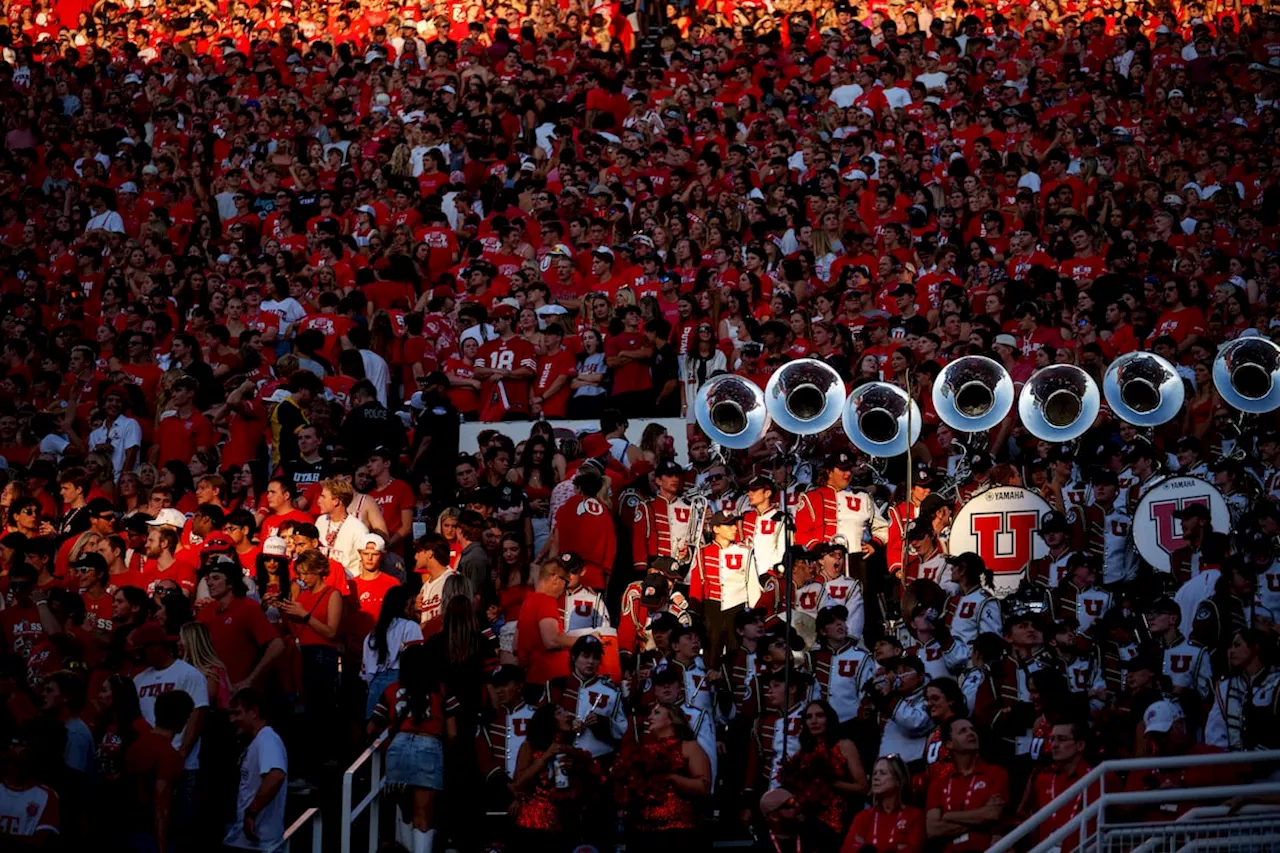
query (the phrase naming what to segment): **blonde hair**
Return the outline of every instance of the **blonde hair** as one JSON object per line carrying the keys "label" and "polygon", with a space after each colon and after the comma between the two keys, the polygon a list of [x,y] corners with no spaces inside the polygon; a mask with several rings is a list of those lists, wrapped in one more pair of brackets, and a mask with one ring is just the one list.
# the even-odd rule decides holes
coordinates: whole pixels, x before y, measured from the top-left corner
{"label": "blonde hair", "polygon": [[207,626],[199,622],[188,622],[178,630],[183,652],[183,660],[194,667],[207,677],[218,677],[220,671],[225,671],[226,667],[219,657],[213,645]]}
{"label": "blonde hair", "polygon": [[349,506],[354,497],[354,490],[352,484],[346,481],[338,478],[329,478],[321,481],[321,488],[329,491],[332,496],[341,502],[344,507]]}
{"label": "blonde hair", "polygon": [[460,515],[460,509],[453,507],[445,507],[439,514],[435,528],[435,533],[442,534],[442,523],[446,520],[452,520],[456,521]]}

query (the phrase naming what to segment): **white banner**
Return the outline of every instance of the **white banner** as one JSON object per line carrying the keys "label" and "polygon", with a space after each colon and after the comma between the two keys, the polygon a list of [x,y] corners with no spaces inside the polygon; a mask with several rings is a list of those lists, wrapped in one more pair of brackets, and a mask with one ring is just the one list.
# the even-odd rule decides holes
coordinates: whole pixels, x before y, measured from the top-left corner
{"label": "white banner", "polygon": [[1143,559],[1160,571],[1170,571],[1170,555],[1187,544],[1182,538],[1182,521],[1173,517],[1174,513],[1188,505],[1199,503],[1209,507],[1213,530],[1224,533],[1230,530],[1230,511],[1225,499],[1215,487],[1200,478],[1188,476],[1173,476],[1159,483],[1146,492],[1138,503],[1133,520],[1133,535],[1136,546]]}
{"label": "white banner", "polygon": [[[527,439],[532,431],[534,421],[507,421],[494,423],[469,422],[461,424],[459,451],[474,454],[478,449],[478,435],[485,430],[494,430],[510,438],[517,444]],[[654,422],[665,427],[673,441],[676,461],[683,466],[688,466],[687,435],[687,422],[681,418],[665,418],[647,419],[631,418],[626,433],[627,440],[638,447],[645,427]],[[554,428],[557,440],[583,433],[598,432],[600,428],[599,420],[554,420],[550,422]]]}
{"label": "white banner", "polygon": [[1046,555],[1047,547],[1037,531],[1043,516],[1051,511],[1051,506],[1038,494],[1020,487],[996,487],[973,497],[958,511],[952,525],[949,544],[952,555],[970,552],[979,554],[994,576],[994,593],[1001,598],[1016,590],[1030,562]]}

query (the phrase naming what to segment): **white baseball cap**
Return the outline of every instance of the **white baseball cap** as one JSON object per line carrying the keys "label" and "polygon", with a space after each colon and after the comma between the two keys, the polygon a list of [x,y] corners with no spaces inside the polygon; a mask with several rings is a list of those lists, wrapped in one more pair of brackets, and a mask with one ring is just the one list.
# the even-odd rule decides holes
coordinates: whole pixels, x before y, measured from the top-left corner
{"label": "white baseball cap", "polygon": [[265,539],[262,546],[262,553],[264,556],[287,557],[287,543],[282,537],[276,536],[270,536]]}
{"label": "white baseball cap", "polygon": [[1016,338],[1012,335],[1007,333],[998,335],[994,339],[993,344],[998,345],[1004,345],[1016,349],[1019,347]]}
{"label": "white baseball cap", "polygon": [[360,550],[364,550],[372,546],[380,553],[385,551],[385,543],[382,537],[375,533],[370,533],[363,537],[361,541]]}
{"label": "white baseball cap", "polygon": [[1176,722],[1186,719],[1182,709],[1173,701],[1166,699],[1161,699],[1149,705],[1143,716],[1144,727],[1146,732],[1168,733]]}
{"label": "white baseball cap", "polygon": [[174,508],[165,508],[160,510],[156,517],[147,523],[151,527],[170,526],[180,529],[185,526],[187,520],[185,515],[181,512]]}

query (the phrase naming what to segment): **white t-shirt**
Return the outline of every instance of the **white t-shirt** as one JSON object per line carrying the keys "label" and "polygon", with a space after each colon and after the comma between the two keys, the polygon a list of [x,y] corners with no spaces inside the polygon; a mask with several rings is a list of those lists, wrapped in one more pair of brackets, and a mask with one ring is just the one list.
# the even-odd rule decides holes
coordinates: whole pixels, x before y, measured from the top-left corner
{"label": "white t-shirt", "polygon": [[[149,668],[133,678],[138,691],[141,714],[148,724],[155,726],[155,701],[161,694],[179,690],[186,692],[193,699],[194,709],[208,708],[209,704],[207,681],[204,675],[193,666],[182,660],[175,660],[173,664],[164,670]],[[185,770],[195,770],[199,768],[200,742],[198,738],[185,762]],[[180,749],[185,729],[175,736],[173,743],[174,749]]]}
{"label": "white t-shirt", "polygon": [[390,371],[386,361],[380,356],[369,350],[359,350],[361,355],[367,379],[374,385],[378,400],[383,406],[387,406],[387,391],[390,378]]}
{"label": "white t-shirt", "polygon": [[[241,760],[236,822],[223,841],[226,845],[237,848],[261,850],[272,849],[284,836],[288,762],[286,749],[279,735],[269,726],[264,726],[254,738]],[[245,812],[256,796],[263,778],[274,770],[280,770],[286,774],[286,779],[272,799],[256,817],[254,829],[259,840],[253,842],[244,836],[243,828]]]}
{"label": "white t-shirt", "polygon": [[374,648],[372,632],[364,641],[360,677],[368,683],[379,671],[397,669],[401,652],[405,646],[424,641],[420,625],[407,619],[396,618],[387,629],[387,656],[385,662],[379,666],[377,652]]}
{"label": "white t-shirt", "polygon": [[110,442],[112,461],[116,479],[121,475],[127,449],[139,447],[141,442],[141,430],[138,422],[130,417],[120,415],[109,428],[104,426],[92,431],[89,436],[89,446],[93,448]]}
{"label": "white t-shirt", "polygon": [[[354,515],[348,514],[336,529],[327,514],[319,517],[316,521],[317,528],[320,535],[319,549],[328,557],[343,566],[348,577],[357,577],[360,571],[360,544],[369,532],[366,526]],[[329,542],[332,533],[332,543]]]}
{"label": "white t-shirt", "polygon": [[108,209],[101,214],[91,217],[86,226],[86,233],[98,230],[112,232],[125,233],[124,223],[119,213]]}

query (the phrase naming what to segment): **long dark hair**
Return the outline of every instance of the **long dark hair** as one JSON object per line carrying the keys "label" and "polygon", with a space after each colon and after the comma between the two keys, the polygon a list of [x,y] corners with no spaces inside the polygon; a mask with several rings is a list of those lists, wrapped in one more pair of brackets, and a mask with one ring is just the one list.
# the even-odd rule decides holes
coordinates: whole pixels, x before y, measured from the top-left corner
{"label": "long dark hair", "polygon": [[830,704],[824,700],[813,700],[807,703],[802,713],[802,717],[806,716],[810,708],[817,706],[823,711],[827,721],[825,730],[820,742],[808,729],[808,725],[802,721],[799,738],[802,751],[810,751],[820,744],[833,745],[840,740],[839,731],[839,717]]}
{"label": "long dark hair", "polygon": [[398,618],[403,618],[408,604],[415,593],[408,586],[401,584],[387,590],[385,594],[376,624],[368,639],[369,646],[376,652],[379,666],[385,664],[389,653],[387,633],[392,623]]}
{"label": "long dark hair", "polygon": [[554,743],[559,733],[559,727],[557,719],[557,705],[548,703],[540,706],[535,710],[529,721],[527,739],[530,749],[535,752],[544,752]]}
{"label": "long dark hair", "polygon": [[270,581],[270,573],[267,567],[267,560],[277,560],[281,567],[278,571],[279,589],[277,597],[282,600],[287,600],[291,598],[292,572],[288,558],[274,555],[266,555],[259,553],[256,560],[255,582],[260,595],[264,594]]}
{"label": "long dark hair", "polygon": [[415,644],[407,647],[402,654],[400,664],[399,688],[403,691],[406,705],[405,719],[422,720],[430,716],[430,695],[439,689],[442,682],[437,662],[428,652],[427,647],[423,644]]}
{"label": "long dark hair", "polygon": [[101,717],[96,728],[96,734],[101,736],[110,725],[114,724],[116,733],[126,747],[135,739],[135,723],[141,716],[140,704],[136,686],[132,678],[121,674],[113,674],[105,681],[112,693],[112,705],[108,713]]}
{"label": "long dark hair", "polygon": [[168,470],[173,476],[174,480],[171,490],[171,503],[176,506],[179,500],[186,495],[194,492],[194,484],[192,476],[186,464],[178,460],[171,460],[161,465],[163,469]]}
{"label": "long dark hair", "polygon": [[466,666],[483,655],[479,629],[471,596],[467,595],[455,595],[446,602],[443,611],[443,633],[446,643],[448,663],[455,666]]}

